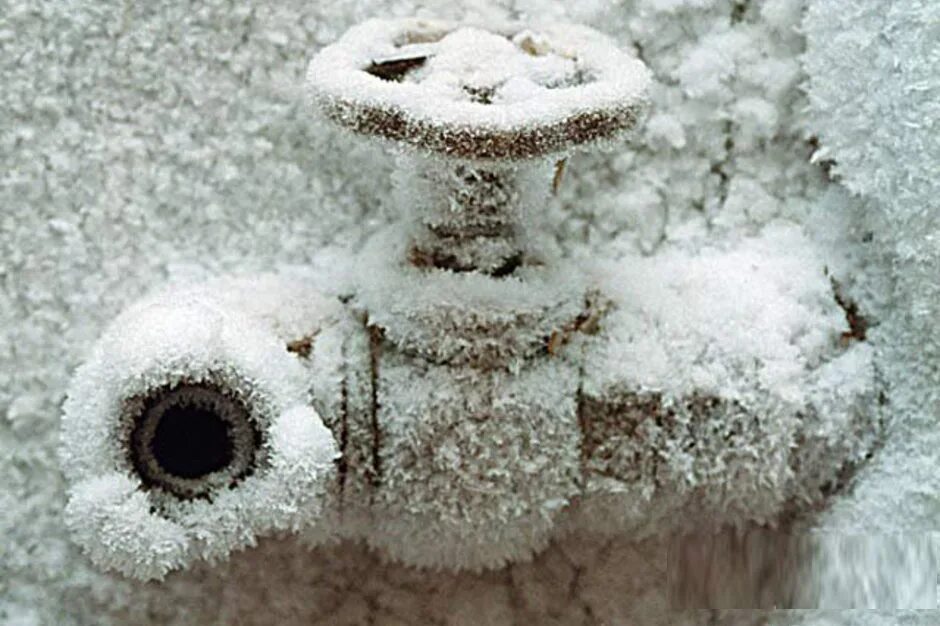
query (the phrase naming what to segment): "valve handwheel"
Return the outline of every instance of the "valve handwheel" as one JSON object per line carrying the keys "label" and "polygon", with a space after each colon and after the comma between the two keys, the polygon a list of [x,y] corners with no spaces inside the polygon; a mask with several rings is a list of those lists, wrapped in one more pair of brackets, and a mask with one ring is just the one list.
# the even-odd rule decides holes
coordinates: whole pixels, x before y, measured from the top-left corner
{"label": "valve handwheel", "polygon": [[490,30],[417,18],[391,21],[372,20],[350,30],[341,40],[320,52],[310,65],[306,81],[311,99],[329,119],[359,133],[378,136],[461,159],[482,160],[525,159],[568,151],[574,147],[613,138],[634,127],[644,106],[650,75],[643,63],[618,49],[606,36],[584,26],[553,26],[537,31],[511,26]]}

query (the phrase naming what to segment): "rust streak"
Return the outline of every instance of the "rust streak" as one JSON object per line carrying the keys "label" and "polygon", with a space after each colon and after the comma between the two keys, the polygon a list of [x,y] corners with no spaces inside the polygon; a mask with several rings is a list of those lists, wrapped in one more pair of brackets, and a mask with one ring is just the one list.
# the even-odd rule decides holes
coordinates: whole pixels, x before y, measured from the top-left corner
{"label": "rust streak", "polygon": [[378,389],[379,363],[384,337],[384,332],[380,327],[373,325],[367,325],[369,336],[370,368],[371,380],[371,422],[373,439],[372,444],[372,470],[371,481],[374,487],[379,484],[381,475],[381,461],[380,457],[381,443],[381,436],[378,413],[379,409]]}

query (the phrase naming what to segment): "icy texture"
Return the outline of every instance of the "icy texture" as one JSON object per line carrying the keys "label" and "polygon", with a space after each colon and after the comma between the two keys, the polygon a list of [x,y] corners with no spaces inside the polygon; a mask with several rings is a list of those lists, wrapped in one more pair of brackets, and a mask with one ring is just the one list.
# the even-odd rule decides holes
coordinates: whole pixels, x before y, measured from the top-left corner
{"label": "icy texture", "polygon": [[856,0],[848,3],[837,0],[818,0],[811,3],[804,21],[809,46],[804,65],[810,77],[808,83],[810,124],[818,130],[821,147],[813,157],[818,160],[835,160],[833,171],[851,191],[877,199],[896,215],[892,218],[900,223],[938,211],[936,188],[940,165],[940,48],[937,44],[940,6],[932,0],[916,0],[888,4],[874,0]]}
{"label": "icy texture", "polygon": [[[255,535],[281,529],[297,530],[304,523],[317,520],[327,482],[334,470],[335,441],[314,410],[310,409],[304,370],[277,333],[317,330],[318,313],[329,314],[331,303],[317,297],[297,298],[306,286],[263,279],[224,280],[210,286],[175,290],[145,299],[116,319],[76,374],[64,408],[61,457],[63,470],[71,485],[65,523],[96,564],[142,579],[157,578],[200,557],[214,561],[255,542]],[[129,462],[126,401],[170,386],[207,382],[224,389],[246,406],[251,419],[262,434],[263,448],[256,455],[254,471],[231,488],[213,488],[208,499],[181,500],[157,493],[145,494]],[[303,300],[304,322],[296,318],[298,300]],[[264,310],[278,300],[285,305],[283,310]]]}
{"label": "icy texture", "polygon": [[[520,104],[528,100],[540,99],[545,93],[540,89],[549,85],[565,86],[574,82],[576,72],[580,70],[572,49],[570,55],[560,54],[554,50],[545,35],[520,33],[512,39],[478,28],[467,27],[457,29],[439,40],[433,50],[433,55],[424,66],[404,78],[410,82],[416,82],[429,89],[433,96],[459,101],[471,101],[475,98],[486,98],[486,104]],[[484,93],[475,96],[474,90]]]}
{"label": "icy texture", "polygon": [[[815,233],[839,279],[868,282],[853,253],[867,249],[861,237],[841,237],[872,205],[834,194],[821,163],[812,164],[808,129],[800,56],[806,48],[799,28],[805,2],[786,0],[742,3],[714,0],[636,0],[623,3],[522,0],[513,4],[392,1],[233,3],[212,1],[199,4],[91,2],[55,3],[6,2],[0,12],[0,165],[0,320],[0,511],[0,622],[13,624],[294,622],[340,624],[461,624],[490,623],[791,624],[795,613],[753,614],[748,611],[671,613],[663,596],[665,543],[573,536],[553,544],[535,562],[480,576],[429,574],[382,563],[350,544],[308,553],[293,540],[266,541],[224,563],[169,576],[162,585],[140,584],[98,571],[71,543],[61,520],[65,497],[56,455],[59,409],[69,376],[109,321],[130,302],[169,280],[308,261],[325,277],[338,270],[341,258],[323,245],[353,243],[388,217],[378,207],[388,194],[392,161],[318,123],[302,103],[303,74],[313,53],[357,22],[381,14],[585,22],[637,51],[653,71],[652,118],[631,147],[568,162],[553,230],[562,246],[599,253],[656,251],[663,241],[706,233],[720,241],[730,232],[757,230],[779,216],[801,221],[816,207],[833,219]],[[892,524],[933,519],[936,470],[933,416],[921,412],[917,429],[901,430],[886,475],[860,500],[879,507],[846,507],[842,519]],[[899,354],[880,356],[880,366],[895,362],[898,381],[918,354],[916,370],[934,377],[930,302],[938,302],[925,218],[898,229],[897,242],[919,242],[897,273],[906,284],[899,311],[920,310],[919,323],[906,327]],[[864,611],[807,613],[807,624],[936,624],[936,612],[883,613]],[[896,47],[911,41],[911,52],[896,58],[929,72],[930,30],[891,39]],[[813,1],[833,11],[813,13],[820,26],[836,28],[847,5]],[[910,408],[939,387],[918,383],[905,392]],[[885,165],[930,168],[930,162],[899,153]],[[890,73],[867,85],[896,94],[891,82],[911,75]],[[872,11],[899,11],[932,3],[871,3]],[[835,72],[826,81],[846,81],[865,66]],[[747,197],[759,199],[762,212],[748,211]],[[718,78],[691,70],[716,68]],[[738,201],[724,202],[733,184]]]}
{"label": "icy texture", "polygon": [[[813,566],[801,587],[806,595],[806,605],[829,609],[869,608],[874,609],[923,609],[936,610],[938,605],[938,584],[940,553],[937,532],[893,533],[867,532],[863,534],[830,533],[814,537],[816,545]],[[890,578],[884,575],[888,572],[894,572]]]}
{"label": "icy texture", "polygon": [[885,375],[890,388],[894,419],[893,434],[876,461],[859,479],[856,491],[822,519],[822,526],[837,529],[857,529],[860,523],[886,531],[924,531],[937,529],[938,495],[936,426],[940,375],[940,347],[935,330],[940,294],[936,278],[940,263],[936,242],[940,229],[937,199],[934,191],[940,143],[939,134],[923,125],[936,124],[939,81],[935,67],[937,8],[934,2],[900,3],[887,11],[878,3],[856,2],[841,19],[852,19],[853,28],[842,36],[834,32],[841,22],[821,18],[829,4],[822,2],[806,15],[806,28],[811,35],[808,62],[818,78],[810,82],[814,120],[830,137],[823,147],[830,158],[835,158],[847,187],[868,197],[876,239],[890,269],[890,297],[894,301],[877,333]]}

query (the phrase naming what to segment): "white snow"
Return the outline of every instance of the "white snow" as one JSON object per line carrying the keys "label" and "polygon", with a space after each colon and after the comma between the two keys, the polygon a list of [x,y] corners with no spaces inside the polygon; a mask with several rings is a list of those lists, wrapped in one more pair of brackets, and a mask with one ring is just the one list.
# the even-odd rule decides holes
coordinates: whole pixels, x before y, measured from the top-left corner
{"label": "white snow", "polygon": [[764,229],[761,235],[721,246],[665,250],[654,257],[624,257],[595,269],[605,293],[611,294],[619,307],[610,325],[612,336],[598,348],[601,361],[591,364],[598,373],[596,388],[603,389],[607,380],[618,381],[628,372],[642,388],[681,393],[696,389],[709,393],[743,398],[751,387],[773,389],[792,402],[805,400],[804,373],[832,355],[840,333],[847,329],[843,311],[836,306],[822,259],[796,226],[773,225]]}

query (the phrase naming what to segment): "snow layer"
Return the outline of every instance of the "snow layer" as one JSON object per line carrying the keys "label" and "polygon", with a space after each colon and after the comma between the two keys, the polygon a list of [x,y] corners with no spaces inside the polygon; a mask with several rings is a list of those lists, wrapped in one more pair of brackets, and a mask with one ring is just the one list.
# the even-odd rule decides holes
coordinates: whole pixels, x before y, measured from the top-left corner
{"label": "snow layer", "polygon": [[[458,7],[446,2],[240,3],[211,0],[196,7],[173,2],[4,3],[0,9],[0,60],[5,87],[0,94],[0,316],[5,326],[0,338],[0,538],[0,620],[8,624],[255,622],[431,624],[492,623],[791,624],[795,613],[753,614],[747,611],[671,613],[663,593],[666,544],[572,536],[550,546],[535,562],[483,575],[430,574],[380,562],[348,543],[307,553],[293,540],[268,540],[222,564],[170,575],[162,585],[137,583],[94,569],[68,538],[62,516],[66,498],[56,454],[60,409],[69,376],[110,320],[129,303],[167,281],[306,262],[323,276],[334,276],[338,257],[329,247],[359,242],[363,233],[388,220],[379,200],[388,195],[392,161],[316,122],[302,106],[303,71],[315,50],[335,40],[351,25],[376,15],[415,15],[585,22],[637,51],[653,71],[652,118],[631,146],[569,162],[551,227],[562,247],[596,254],[653,253],[665,242],[704,234],[719,240],[731,233],[753,231],[780,217],[806,222],[822,207],[826,226],[816,233],[827,261],[870,302],[870,282],[856,262],[869,245],[857,221],[872,205],[835,193],[822,164],[808,162],[814,146],[853,142],[807,124],[800,58],[806,44],[799,30],[804,1],[784,0],[744,3],[714,0],[634,0],[623,3],[521,0],[511,5],[478,0]],[[898,364],[894,378],[901,381],[912,354],[925,354],[915,368],[932,377],[932,292],[937,266],[930,263],[929,215],[900,228],[882,249],[900,249],[901,310],[918,312],[918,323],[905,326],[900,353],[881,356]],[[920,429],[902,432],[887,479],[870,492],[884,521],[928,518],[909,514],[916,503],[934,499],[935,463],[923,454],[934,417],[921,412]],[[893,614],[861,611],[806,614],[806,624],[928,624],[938,619],[933,611]],[[913,43],[909,53],[897,55],[899,65],[929,72],[930,32],[913,21],[911,37],[894,37],[893,44]],[[887,162],[903,168],[931,167],[929,159],[912,159],[901,142]],[[880,75],[873,88],[897,79],[902,91],[923,82],[912,73]],[[939,387],[920,383],[904,391],[910,407]],[[848,507],[844,519],[869,515],[873,508]],[[892,3],[893,17],[907,5],[931,7],[931,3]],[[850,158],[834,153],[847,180]],[[858,65],[826,80],[850,80]],[[884,2],[851,3],[880,12]],[[828,12],[838,20],[843,4]],[[900,460],[914,458],[912,471]]]}

